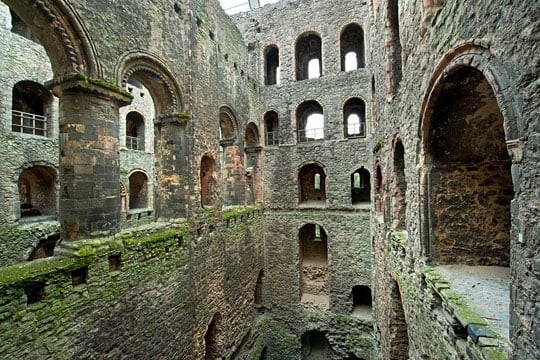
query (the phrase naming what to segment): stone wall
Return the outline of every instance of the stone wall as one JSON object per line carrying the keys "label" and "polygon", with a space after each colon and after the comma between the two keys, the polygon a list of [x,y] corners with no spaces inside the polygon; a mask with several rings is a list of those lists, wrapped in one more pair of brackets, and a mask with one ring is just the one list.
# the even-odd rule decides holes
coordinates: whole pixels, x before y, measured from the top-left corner
{"label": "stone wall", "polygon": [[204,336],[208,325],[214,314],[220,313],[223,320],[223,334],[222,353],[226,358],[239,346],[245,331],[250,328],[254,309],[254,294],[258,273],[263,266],[262,215],[249,209],[250,220],[240,221],[241,211],[227,216],[231,220],[239,217],[235,225],[218,222],[199,234],[185,223],[159,224],[131,229],[115,237],[71,243],[71,256],[48,258],[2,269],[1,285],[2,349],[6,358],[53,358],[57,359],[84,358],[116,358],[122,356],[163,359],[178,358],[204,358]]}
{"label": "stone wall", "polygon": [[[537,17],[530,15],[538,12],[539,2],[517,3],[476,1],[467,5],[458,1],[435,1],[397,2],[402,77],[399,86],[392,86],[396,69],[387,59],[394,56],[389,41],[394,30],[388,27],[397,24],[389,21],[389,5],[395,1],[370,1],[371,37],[369,62],[373,64],[375,99],[374,107],[378,126],[373,136],[374,163],[381,165],[381,216],[373,217],[372,227],[374,242],[374,273],[379,274],[375,279],[374,292],[375,319],[380,350],[389,349],[393,335],[403,329],[393,327],[385,320],[395,306],[390,290],[393,280],[398,282],[408,327],[409,356],[416,358],[434,358],[439,350],[425,347],[434,344],[433,334],[442,333],[451,340],[453,332],[450,325],[431,318],[434,308],[426,296],[417,296],[426,289],[420,267],[430,259],[429,235],[432,230],[429,216],[435,206],[441,205],[448,188],[434,201],[430,201],[428,167],[433,157],[428,140],[434,100],[448,89],[446,80],[463,66],[478,69],[494,93],[498,109],[502,113],[507,150],[512,160],[512,180],[515,193],[511,207],[510,254],[510,268],[513,275],[510,286],[511,308],[509,358],[538,358],[538,338],[537,334],[538,312],[533,309],[538,297],[537,275],[530,270],[539,254],[534,238],[538,226],[531,220],[537,212],[537,201],[530,180],[538,178],[533,152],[538,122],[537,102],[531,99],[538,96],[538,87],[533,81],[538,56],[533,49],[539,39],[526,35],[539,26]],[[397,136],[402,140],[405,152],[406,204],[406,242],[394,254],[388,244],[392,225],[392,193],[394,140]],[[443,220],[453,224],[447,228],[454,232],[456,221],[470,224],[480,218],[491,218],[487,211],[474,215],[466,209],[460,213],[461,220],[443,215]],[[481,131],[482,139],[471,139],[464,148],[481,146],[483,151],[497,139]],[[460,348],[452,340],[441,344],[442,359]],[[478,242],[495,244],[502,237],[498,236],[479,239],[464,247],[479,246]],[[467,261],[467,255],[459,252],[451,251],[452,262]],[[473,203],[470,196],[452,204],[445,202],[446,206],[462,206]],[[483,354],[470,350],[467,356],[471,358],[490,358],[493,354]],[[505,246],[501,243],[486,255],[501,258],[497,249]],[[487,202],[490,197],[474,195],[481,202]],[[500,231],[484,220],[481,226],[489,226],[495,232]],[[397,266],[394,257],[404,256]],[[482,97],[476,104],[485,104],[486,98]],[[459,350],[455,357],[465,357]],[[440,181],[449,178],[441,174]],[[475,184],[467,180],[467,187]]]}

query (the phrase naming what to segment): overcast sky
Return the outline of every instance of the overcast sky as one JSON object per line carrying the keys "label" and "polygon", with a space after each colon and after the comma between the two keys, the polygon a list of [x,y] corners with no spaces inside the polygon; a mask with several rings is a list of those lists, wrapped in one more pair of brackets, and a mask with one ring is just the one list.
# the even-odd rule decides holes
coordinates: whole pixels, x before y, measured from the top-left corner
{"label": "overcast sky", "polygon": [[[219,0],[223,9],[224,9],[230,14],[248,10],[250,9],[248,0]],[[274,3],[275,3],[281,0],[259,0],[260,6],[263,6],[267,4]]]}

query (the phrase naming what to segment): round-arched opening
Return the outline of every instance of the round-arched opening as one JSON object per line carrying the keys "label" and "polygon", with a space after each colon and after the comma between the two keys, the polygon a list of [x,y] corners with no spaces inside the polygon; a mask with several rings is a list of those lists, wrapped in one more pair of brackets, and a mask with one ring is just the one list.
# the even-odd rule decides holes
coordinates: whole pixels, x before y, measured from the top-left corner
{"label": "round-arched opening", "polygon": [[430,196],[431,222],[430,247],[433,261],[444,264],[457,263],[471,265],[494,265],[509,266],[510,256],[510,203],[514,195],[510,169],[511,163],[506,147],[503,119],[494,92],[481,71],[471,67],[461,67],[445,77],[440,85],[441,91],[433,102],[427,139],[425,139],[426,161],[431,165],[428,172],[427,191]]}
{"label": "round-arched opening", "polygon": [[348,24],[341,33],[340,40],[341,66],[341,71],[349,71],[365,67],[364,33],[362,27],[357,24]]}
{"label": "round-arched opening", "polygon": [[25,218],[43,216],[52,216],[56,215],[57,208],[56,191],[56,172],[53,168],[44,166],[33,166],[22,171],[17,182],[19,195],[21,217]]}
{"label": "round-arched opening", "polygon": [[49,122],[47,116],[53,99],[51,93],[40,84],[32,81],[20,81],[13,86],[12,95],[12,131],[28,134],[43,136],[47,136],[49,129]]}
{"label": "round-arched opening", "polygon": [[[322,43],[319,35],[314,33],[302,34],[297,40],[295,50],[296,58],[296,80],[304,80],[310,78],[318,77],[322,75]],[[311,63],[311,69],[309,68]]]}
{"label": "round-arched opening", "polygon": [[324,139],[324,120],[323,107],[316,101],[312,100],[301,103],[298,107],[296,111],[297,135],[297,142],[305,142]]}
{"label": "round-arched opening", "polygon": [[352,98],[347,101],[344,105],[343,109],[344,129],[344,134],[346,138],[361,137],[365,137],[366,133],[366,129],[365,114],[366,110],[364,100],[357,98]]}
{"label": "round-arched opening", "polygon": [[148,178],[146,174],[140,171],[137,171],[132,173],[129,177],[129,205],[130,209],[142,209],[149,208],[149,191],[148,189],[149,185]]}

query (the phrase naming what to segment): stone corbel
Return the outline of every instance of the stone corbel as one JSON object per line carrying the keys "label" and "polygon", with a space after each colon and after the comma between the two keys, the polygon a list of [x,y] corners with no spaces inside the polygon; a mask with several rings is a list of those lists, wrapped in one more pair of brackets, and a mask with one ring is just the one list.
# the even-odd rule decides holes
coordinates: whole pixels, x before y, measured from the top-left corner
{"label": "stone corbel", "polygon": [[520,163],[523,157],[523,150],[521,142],[519,139],[514,139],[506,141],[507,148],[512,159],[513,164],[514,163]]}

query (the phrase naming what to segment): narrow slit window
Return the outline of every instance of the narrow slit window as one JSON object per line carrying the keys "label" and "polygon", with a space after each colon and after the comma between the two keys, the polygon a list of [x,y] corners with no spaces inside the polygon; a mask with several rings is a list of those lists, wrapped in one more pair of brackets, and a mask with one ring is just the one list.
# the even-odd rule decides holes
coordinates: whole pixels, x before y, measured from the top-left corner
{"label": "narrow slit window", "polygon": [[319,175],[318,173],[314,175],[314,189],[319,190],[321,189],[321,182],[320,173]]}

